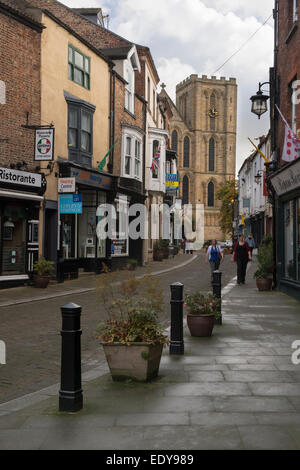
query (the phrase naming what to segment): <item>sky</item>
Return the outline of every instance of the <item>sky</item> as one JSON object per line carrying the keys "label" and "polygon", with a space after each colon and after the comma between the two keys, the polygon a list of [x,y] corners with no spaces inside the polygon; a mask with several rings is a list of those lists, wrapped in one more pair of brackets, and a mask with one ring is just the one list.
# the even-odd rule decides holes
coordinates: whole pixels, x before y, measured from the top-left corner
{"label": "sky", "polygon": [[[59,0],[70,7],[102,7],[110,16],[109,29],[133,42],[150,47],[161,81],[167,85],[166,90],[174,101],[176,85],[191,74],[224,76],[228,78],[233,77],[237,78],[238,90],[237,160],[237,171],[253,149],[246,137],[254,139],[267,133],[269,128],[269,113],[265,114],[260,120],[251,112],[250,97],[257,92],[259,82],[269,81],[269,69],[273,64],[273,16],[247,44],[244,48],[216,73],[215,72],[264,22],[272,13],[275,0],[202,0]],[[269,84],[262,89],[269,91]]]}

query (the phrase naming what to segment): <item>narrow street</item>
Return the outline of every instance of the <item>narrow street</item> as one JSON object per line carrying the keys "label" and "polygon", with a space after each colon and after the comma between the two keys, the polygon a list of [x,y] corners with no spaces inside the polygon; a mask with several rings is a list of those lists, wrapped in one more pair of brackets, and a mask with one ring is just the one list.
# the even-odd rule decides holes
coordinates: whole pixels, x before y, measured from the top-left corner
{"label": "narrow street", "polygon": [[[7,364],[0,367],[0,403],[4,402],[59,382],[60,378],[61,322],[60,307],[70,302],[75,303],[82,306],[82,356],[83,372],[95,367],[104,359],[102,347],[95,338],[94,333],[97,324],[106,316],[97,292],[93,291],[79,294],[74,294],[42,301],[32,302],[6,307],[1,307],[0,339],[6,342],[7,350]],[[170,284],[179,281],[188,287],[189,291],[198,290],[211,291],[209,266],[205,265],[204,254],[200,254],[196,260],[184,267],[158,276],[165,296],[165,316],[161,320],[168,323],[170,316]],[[230,256],[227,256],[223,265],[223,285],[227,284],[235,274],[235,267],[230,261]],[[94,276],[89,276],[83,281],[86,288],[93,288],[98,282]],[[191,258],[191,255],[181,255],[177,260],[177,264],[182,264]],[[72,283],[77,289],[81,282],[77,280],[64,283],[67,289],[72,288]],[[19,295],[20,290],[9,290],[10,297]],[[158,271],[163,268],[163,264],[157,263],[154,270]],[[31,292],[36,289],[28,287],[26,291],[26,296],[30,296]],[[0,294],[0,301],[8,295],[3,290]]]}

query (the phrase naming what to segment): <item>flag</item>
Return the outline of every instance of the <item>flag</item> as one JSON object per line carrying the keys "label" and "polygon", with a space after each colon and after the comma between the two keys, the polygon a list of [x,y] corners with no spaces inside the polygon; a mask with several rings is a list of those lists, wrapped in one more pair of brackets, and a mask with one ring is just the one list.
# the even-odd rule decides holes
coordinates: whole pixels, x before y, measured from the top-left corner
{"label": "flag", "polygon": [[252,140],[248,137],[248,139],[253,146],[254,146],[257,151],[262,157],[265,161],[267,163],[269,163],[269,160],[267,158],[259,148],[254,144]]}
{"label": "flag", "polygon": [[98,169],[99,171],[103,171],[104,168],[106,164],[106,160],[108,156],[113,149],[116,144],[120,138],[119,136],[116,141],[113,144],[109,150],[101,161],[100,163],[99,161]]}
{"label": "flag", "polygon": [[283,151],[282,158],[283,161],[290,162],[295,160],[299,158],[300,154],[300,141],[295,134],[284,117],[277,105],[275,105],[285,125],[285,138]]}
{"label": "flag", "polygon": [[161,147],[158,147],[158,148],[153,158],[152,165],[152,171],[158,170],[159,169],[159,165],[160,155]]}

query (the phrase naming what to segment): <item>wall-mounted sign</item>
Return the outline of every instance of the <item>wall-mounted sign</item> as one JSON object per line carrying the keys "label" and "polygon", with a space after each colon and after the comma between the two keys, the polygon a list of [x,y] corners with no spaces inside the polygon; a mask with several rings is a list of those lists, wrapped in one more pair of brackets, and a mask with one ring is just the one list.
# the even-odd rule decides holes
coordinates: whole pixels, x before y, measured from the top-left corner
{"label": "wall-mounted sign", "polygon": [[166,189],[169,190],[178,190],[179,188],[179,175],[177,174],[171,174],[167,173],[166,176],[166,183],[165,181]]}
{"label": "wall-mounted sign", "polygon": [[58,192],[61,193],[75,193],[75,178],[59,178],[58,181]]}
{"label": "wall-mounted sign", "polygon": [[21,171],[12,169],[4,168],[0,168],[0,183],[4,183],[10,185],[17,185],[35,188],[41,188],[42,184],[42,177],[40,174]]}
{"label": "wall-mounted sign", "polygon": [[71,168],[70,172],[70,176],[76,178],[77,183],[95,187],[100,189],[104,189],[108,190],[111,189],[113,180],[112,177],[88,171],[89,170],[82,170],[75,168]]}
{"label": "wall-mounted sign", "polygon": [[54,156],[54,128],[50,128],[48,129],[36,129],[35,142],[35,158],[34,156],[35,161],[52,161]]}
{"label": "wall-mounted sign", "polygon": [[82,214],[82,195],[80,194],[62,194],[60,195],[59,196],[59,213],[62,214]]}
{"label": "wall-mounted sign", "polygon": [[278,196],[285,194],[293,190],[300,188],[300,157],[294,164],[283,170],[273,177],[271,177],[271,181],[274,188]]}

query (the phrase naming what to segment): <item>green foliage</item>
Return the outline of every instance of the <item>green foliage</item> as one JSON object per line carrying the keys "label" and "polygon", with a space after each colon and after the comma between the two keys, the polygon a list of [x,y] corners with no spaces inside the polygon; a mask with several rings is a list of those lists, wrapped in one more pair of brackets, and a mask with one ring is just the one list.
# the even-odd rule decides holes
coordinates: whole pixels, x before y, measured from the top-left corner
{"label": "green foliage", "polygon": [[146,351],[142,351],[141,356],[144,360],[148,360],[149,359],[149,355]]}
{"label": "green foliage", "polygon": [[234,210],[234,202],[238,195],[237,184],[235,180],[230,180],[225,183],[216,193],[216,198],[222,202],[220,210],[219,221],[221,229],[225,235],[232,233],[232,225]]}
{"label": "green foliage", "polygon": [[271,237],[267,235],[263,241],[261,245],[258,250],[257,260],[258,262],[258,268],[254,274],[254,277],[259,279],[272,277],[274,270],[274,260],[273,245],[273,241]]}
{"label": "green foliage", "polygon": [[185,300],[185,305],[187,308],[190,315],[198,316],[210,314],[214,313],[216,317],[220,315],[220,311],[221,303],[220,299],[219,299],[212,294],[205,295],[199,292],[196,292],[191,294],[187,294]]}
{"label": "green foliage", "polygon": [[135,259],[128,259],[126,262],[127,264],[133,266],[133,267],[137,267],[138,263],[139,262]]}
{"label": "green foliage", "polygon": [[33,268],[34,266],[34,270],[38,276],[42,277],[46,276],[50,276],[53,274],[54,266],[54,262],[46,260],[47,259],[41,258],[40,260],[35,262]]}
{"label": "green foliage", "polygon": [[132,276],[125,280],[119,280],[119,273],[104,273],[101,277],[101,285],[99,289],[99,293],[101,301],[107,313],[108,317],[106,321],[99,324],[96,331],[97,335],[103,342],[112,343],[116,342],[129,345],[133,342],[143,342],[153,344],[164,344],[168,343],[168,339],[163,333],[163,326],[159,321],[158,317],[164,310],[163,292],[159,287],[158,280],[148,275],[139,280]]}

